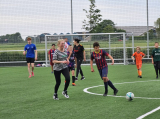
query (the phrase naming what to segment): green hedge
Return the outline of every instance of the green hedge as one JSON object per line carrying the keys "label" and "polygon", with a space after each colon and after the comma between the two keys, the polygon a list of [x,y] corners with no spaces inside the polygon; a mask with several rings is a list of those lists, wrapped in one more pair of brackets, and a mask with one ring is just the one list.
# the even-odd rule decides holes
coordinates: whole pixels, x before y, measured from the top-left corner
{"label": "green hedge", "polygon": [[[26,61],[26,57],[21,53],[23,52],[3,52],[1,53],[0,54],[0,62],[4,62],[15,61]],[[123,49],[112,49],[111,51],[111,55],[112,55],[114,59],[123,59]],[[38,51],[38,61],[42,61],[45,60],[45,53],[44,51],[40,51],[39,53]],[[132,54],[132,49],[130,48],[131,49],[126,49],[126,51],[128,58],[131,58]],[[92,49],[90,53],[90,50],[87,51],[86,49],[86,58],[89,59],[90,59],[91,52],[93,51]],[[146,54],[147,54],[147,50],[146,48],[142,48],[141,51],[145,53]],[[153,48],[150,48],[149,53],[151,55]],[[108,52],[110,51],[108,50],[104,50]],[[133,50],[136,51],[136,49]]]}

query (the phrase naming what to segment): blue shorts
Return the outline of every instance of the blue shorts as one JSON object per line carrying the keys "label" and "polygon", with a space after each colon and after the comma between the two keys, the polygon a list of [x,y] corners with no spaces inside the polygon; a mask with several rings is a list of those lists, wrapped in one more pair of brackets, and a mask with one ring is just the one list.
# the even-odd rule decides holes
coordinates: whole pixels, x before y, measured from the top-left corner
{"label": "blue shorts", "polygon": [[[106,77],[107,77],[108,71],[108,67],[109,66],[105,67],[104,68],[99,70],[99,75],[100,73],[101,78]],[[102,80],[103,80],[103,79],[102,78]]]}

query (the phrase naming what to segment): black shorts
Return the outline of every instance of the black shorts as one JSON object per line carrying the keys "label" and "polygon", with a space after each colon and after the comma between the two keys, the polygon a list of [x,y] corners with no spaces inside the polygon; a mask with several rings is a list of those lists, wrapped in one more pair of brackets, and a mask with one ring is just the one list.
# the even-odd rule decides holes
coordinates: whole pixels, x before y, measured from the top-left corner
{"label": "black shorts", "polygon": [[35,59],[36,58],[26,58],[27,63],[34,63]]}
{"label": "black shorts", "polygon": [[75,71],[75,67],[68,67],[69,71],[69,72],[73,70]]}

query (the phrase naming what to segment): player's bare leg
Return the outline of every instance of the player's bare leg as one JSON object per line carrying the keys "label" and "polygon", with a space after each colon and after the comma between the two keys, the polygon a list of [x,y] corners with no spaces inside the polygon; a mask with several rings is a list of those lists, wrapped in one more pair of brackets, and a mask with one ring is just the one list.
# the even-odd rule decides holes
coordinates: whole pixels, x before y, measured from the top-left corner
{"label": "player's bare leg", "polygon": [[32,76],[34,76],[34,71],[33,73],[34,67],[34,63],[31,63],[32,69]]}
{"label": "player's bare leg", "polygon": [[28,67],[29,78],[31,78],[31,72],[30,67],[30,63],[27,63]]}

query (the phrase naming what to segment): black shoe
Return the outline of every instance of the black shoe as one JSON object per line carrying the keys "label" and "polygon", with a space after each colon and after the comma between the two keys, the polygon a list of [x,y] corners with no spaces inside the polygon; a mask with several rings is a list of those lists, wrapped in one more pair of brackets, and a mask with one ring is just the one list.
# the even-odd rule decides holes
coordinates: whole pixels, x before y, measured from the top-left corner
{"label": "black shoe", "polygon": [[78,81],[78,78],[75,78],[75,81]]}
{"label": "black shoe", "polygon": [[58,97],[58,95],[56,94],[54,94],[53,97],[54,100],[59,100]]}
{"label": "black shoe", "polygon": [[139,78],[142,78],[142,76],[139,76]]}
{"label": "black shoe", "polygon": [[115,91],[114,89],[114,95],[115,97],[118,92],[117,88]]}
{"label": "black shoe", "polygon": [[84,80],[85,78],[86,77],[82,76],[81,80]]}
{"label": "black shoe", "polygon": [[104,97],[107,96],[108,92],[105,92],[103,95]]}

